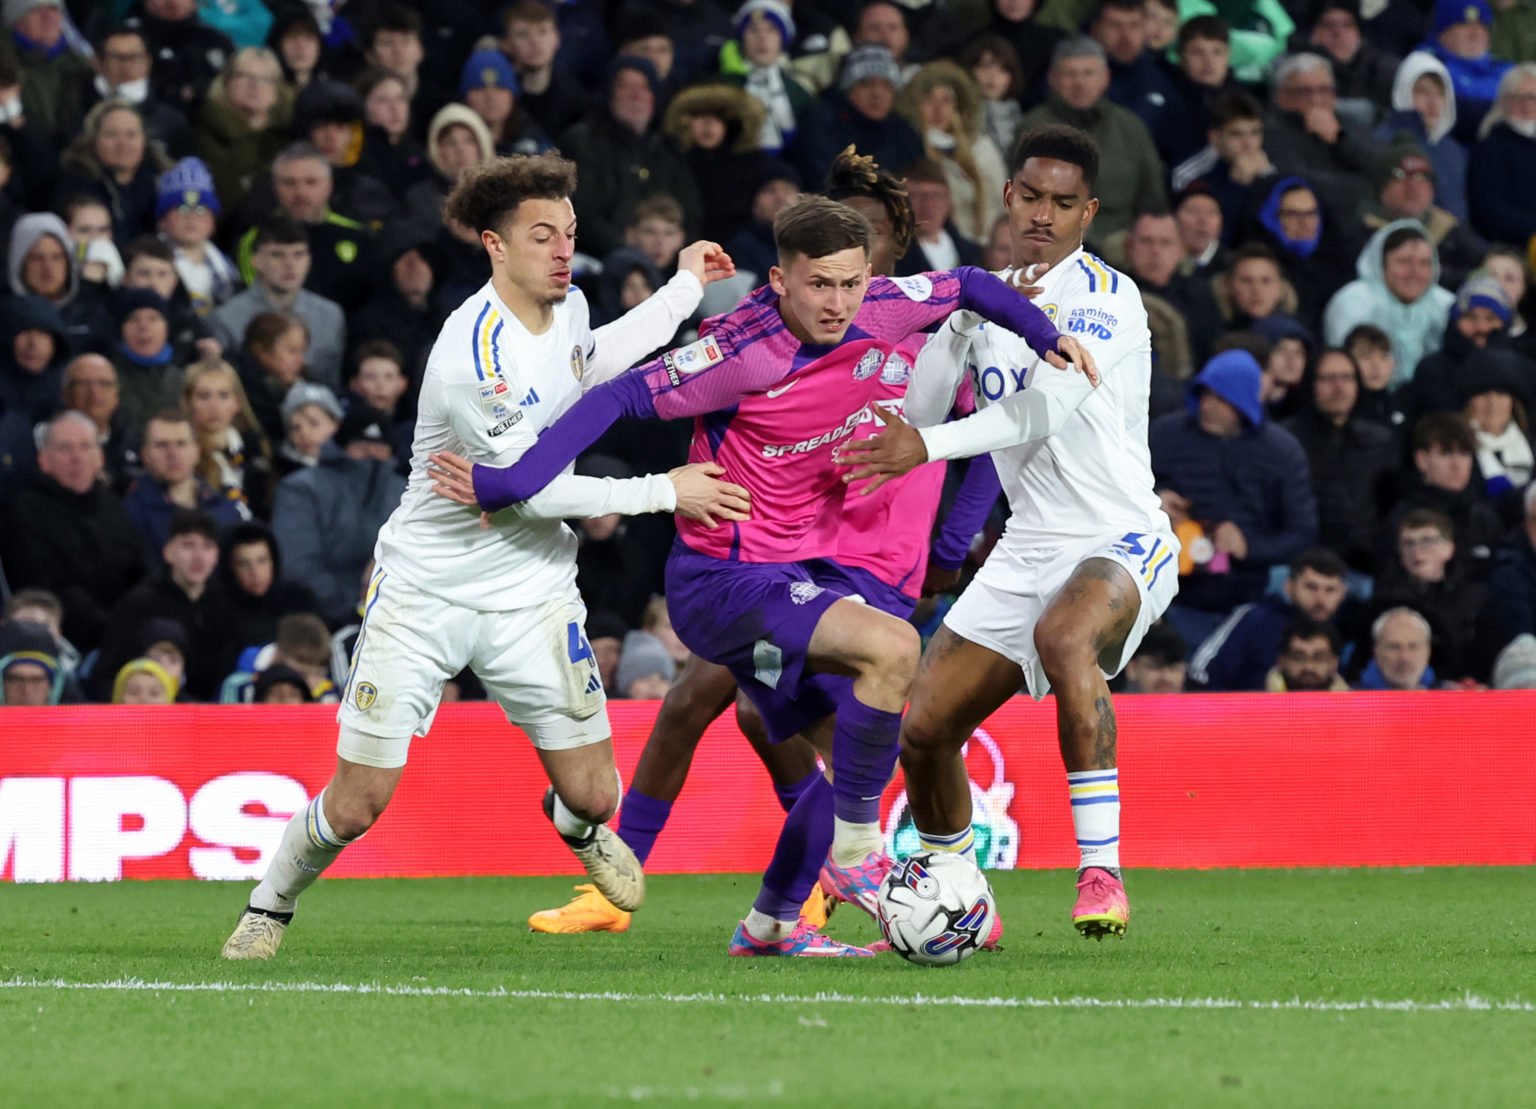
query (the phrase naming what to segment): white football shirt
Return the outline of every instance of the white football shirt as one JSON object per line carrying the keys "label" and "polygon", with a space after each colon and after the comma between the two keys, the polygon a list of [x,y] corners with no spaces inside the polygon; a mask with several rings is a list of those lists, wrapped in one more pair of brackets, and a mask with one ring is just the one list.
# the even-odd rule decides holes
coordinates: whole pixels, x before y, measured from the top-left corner
{"label": "white football shirt", "polygon": [[[1054,548],[1119,531],[1144,533],[1171,528],[1155,490],[1147,440],[1152,348],[1145,311],[1135,282],[1079,248],[1033,283],[1043,290],[1034,300],[1062,332],[1084,344],[1093,354],[1102,379],[1096,389],[1075,369],[1060,371],[1036,356],[1019,336],[967,313],[956,313],[921,353],[907,400],[907,417],[921,429],[931,460],[966,457],[990,451],[1012,512],[1000,545],[1020,551]],[[962,375],[970,375],[978,411],[974,416],[944,424]],[[1011,280],[1011,268],[998,276]]]}
{"label": "white football shirt", "polygon": [[493,515],[490,529],[481,528],[478,509],[459,505],[433,492],[426,461],[432,452],[449,451],[486,465],[510,466],[589,388],[607,381],[667,342],[697,305],[703,290],[694,276],[682,271],[655,295],[618,321],[592,332],[585,296],[576,288],[554,309],[552,325],[541,335],[531,334],[501,300],[489,282],[448,317],[430,353],[422,381],[407,491],[379,534],[374,557],[392,576],[422,591],[475,611],[504,611],[540,604],[574,589],[576,538],[563,519],[675,510],[675,489],[665,474],[628,479],[577,477],[567,471],[532,499]]}

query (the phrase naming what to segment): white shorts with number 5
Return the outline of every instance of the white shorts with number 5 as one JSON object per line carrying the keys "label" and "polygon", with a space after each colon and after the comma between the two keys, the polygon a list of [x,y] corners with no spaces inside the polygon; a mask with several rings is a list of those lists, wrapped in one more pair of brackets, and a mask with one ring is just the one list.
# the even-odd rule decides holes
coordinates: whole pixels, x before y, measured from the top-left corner
{"label": "white shorts with number 5", "polygon": [[1142,598],[1138,614],[1113,671],[1103,671],[1106,679],[1114,677],[1131,658],[1151,625],[1162,616],[1177,594],[1180,542],[1168,531],[1107,535],[1064,547],[1033,550],[1009,549],[1006,536],[994,549],[975,578],[944,618],[942,623],[960,637],[998,653],[1021,666],[1032,698],[1040,700],[1051,690],[1033,638],[1040,617],[1082,562],[1091,558],[1110,559],[1127,569]]}
{"label": "white shorts with number 5", "polygon": [[342,731],[337,753],[350,761],[385,768],[404,766],[411,737],[426,734],[436,713],[444,683],[467,666],[475,673],[510,721],[527,733],[537,748],[568,749],[602,741],[611,735],[600,674],[583,629],[587,611],[576,592],[538,605],[502,612],[483,612],[460,607],[405,585],[381,567],[370,581],[363,620],[338,716]]}

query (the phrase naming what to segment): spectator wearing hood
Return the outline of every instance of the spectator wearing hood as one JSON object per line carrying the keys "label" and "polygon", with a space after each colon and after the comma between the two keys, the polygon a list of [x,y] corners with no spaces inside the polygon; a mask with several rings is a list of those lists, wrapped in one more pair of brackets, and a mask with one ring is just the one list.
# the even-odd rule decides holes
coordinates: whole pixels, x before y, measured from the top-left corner
{"label": "spectator wearing hood", "polygon": [[942,166],[953,204],[953,221],[961,236],[974,243],[984,242],[1003,213],[1002,198],[998,183],[1010,176],[1002,154],[984,133],[981,94],[970,74],[953,62],[942,59],[926,64],[913,75],[899,95],[903,112],[923,138],[925,157]]}
{"label": "spectator wearing hood", "polygon": [[465,62],[459,84],[459,98],[484,121],[492,137],[495,153],[500,156],[539,154],[551,148],[550,140],[537,122],[520,107],[521,85],[511,62],[499,50],[487,49],[474,52]]}
{"label": "spectator wearing hood", "polygon": [[801,123],[815,106],[815,96],[790,67],[789,56],[798,30],[789,4],[781,0],[746,0],[733,16],[736,37],[725,44],[720,53],[720,80],[741,88],[762,106],[764,113],[756,139],[758,148],[777,155],[793,144]]}
{"label": "spectator wearing hood", "polygon": [[1257,227],[1249,239],[1269,245],[1279,260],[1286,278],[1297,293],[1297,315],[1308,328],[1318,327],[1328,301],[1353,275],[1358,247],[1346,230],[1343,220],[1325,201],[1323,192],[1304,177],[1291,175],[1264,181],[1255,191]]}
{"label": "spectator wearing hood", "polygon": [[207,165],[215,183],[215,193],[227,212],[237,212],[286,142],[293,109],[293,89],[283,81],[283,69],[275,53],[263,47],[251,47],[234,54],[214,81],[196,117],[193,139],[197,154]]}
{"label": "spectator wearing hood", "polygon": [[94,74],[90,61],[90,47],[66,24],[63,0],[6,0],[3,8],[4,26],[20,72],[22,105],[28,119],[57,142],[71,135],[81,117],[83,95]]}
{"label": "spectator wearing hood", "polygon": [[[1235,606],[1262,595],[1272,566],[1286,563],[1317,539],[1318,516],[1304,450],[1289,432],[1266,420],[1260,398],[1262,371],[1258,361],[1244,350],[1231,350],[1215,356],[1189,384],[1186,412],[1160,416],[1149,428],[1149,445],[1155,480],[1177,529],[1193,522],[1208,540],[1208,561],[1185,572],[1171,620],[1189,642],[1199,642]],[[1191,561],[1201,553],[1194,542],[1183,544]]]}
{"label": "spectator wearing hood", "polygon": [[[410,375],[424,365],[425,358],[449,310],[437,292],[447,263],[431,232],[417,224],[401,222],[386,228],[375,242],[374,290],[361,311],[352,319],[353,353],[362,341],[387,340],[400,350],[404,370]],[[414,412],[414,394],[409,408]]]}
{"label": "spectator wearing hood", "polygon": [[1468,199],[1474,227],[1487,239],[1525,249],[1536,234],[1536,206],[1532,206],[1528,184],[1536,173],[1536,63],[1523,63],[1510,69],[1501,81],[1496,101],[1479,129],[1479,139],[1472,150],[1468,171]]}
{"label": "spectator wearing hood", "polygon": [[1042,105],[1027,113],[1021,125],[1025,129],[1058,122],[1091,133],[1101,149],[1117,151],[1117,156],[1102,163],[1095,189],[1100,206],[1092,228],[1098,242],[1128,230],[1135,215],[1141,212],[1163,212],[1168,210],[1164,168],[1145,125],[1132,113],[1107,99],[1110,75],[1104,50],[1094,39],[1082,38],[1063,42],[1054,53],[1050,73],[1051,97]]}
{"label": "spectator wearing hood", "polygon": [[494,156],[494,139],[481,117],[463,104],[447,104],[435,114],[428,129],[426,150],[431,173],[408,190],[405,199],[407,218],[425,227],[436,227],[441,225],[443,202],[462,173]]}
{"label": "spectator wearing hood", "polygon": [[1331,346],[1342,345],[1349,332],[1360,323],[1371,323],[1385,330],[1392,339],[1395,364],[1393,386],[1400,386],[1409,379],[1422,359],[1440,348],[1455,295],[1439,285],[1440,268],[1437,254],[1422,224],[1411,220],[1398,220],[1384,226],[1373,235],[1359,255],[1356,279],[1343,287],[1330,300],[1324,313],[1324,341]]}
{"label": "spectator wearing hood", "polygon": [[611,63],[603,101],[588,119],[571,127],[560,139],[561,152],[582,167],[582,183],[573,201],[582,233],[583,250],[599,257],[622,245],[624,223],[637,200],[652,193],[665,193],[677,199],[683,208],[691,240],[703,211],[698,187],[684,158],[656,128],[659,81],[655,67],[646,59],[622,54]]}
{"label": "spectator wearing hood", "polygon": [[365,405],[357,404],[346,415],[334,441],[324,444],[318,464],[291,474],[278,484],[272,520],[274,534],[285,559],[284,580],[309,584],[318,598],[320,612],[334,628],[348,623],[355,611],[358,584],[371,557],[378,531],[398,503],[406,483],[396,472],[387,431],[388,417]]}
{"label": "spectator wearing hood", "polygon": [[114,238],[121,243],[154,230],[158,175],[172,164],[158,144],[148,138],[139,110],[124,100],[115,98],[99,102],[86,116],[80,133],[61,156],[58,196],[91,196],[105,203],[112,217]]}
{"label": "spectator wearing hood", "polygon": [[157,63],[152,74],[152,87],[159,98],[189,111],[200,105],[230,56],[235,53],[235,44],[226,34],[202,22],[197,6],[165,0],[143,0],[134,14],[124,21],[125,25],[140,32]]}
{"label": "spectator wearing hood", "polygon": [[150,288],[119,290],[116,302],[117,336],[111,359],[118,373],[120,404],[130,424],[141,425],[157,411],[179,406],[183,371],[176,362],[174,348],[170,340],[169,315],[166,302]]}
{"label": "spectator wearing hood", "polygon": [[750,222],[753,190],[770,158],[758,145],[766,114],[761,104],[746,92],[731,85],[717,83],[683,89],[668,106],[664,126],[667,135],[684,155],[695,182],[709,182],[709,189],[702,192],[701,237],[723,244]]}
{"label": "spectator wearing hood", "polygon": [[1453,524],[1456,548],[1475,579],[1485,580],[1504,531],[1499,515],[1484,497],[1480,482],[1475,481],[1474,464],[1477,448],[1476,434],[1460,412],[1435,412],[1421,418],[1413,428],[1412,439],[1414,476],[1388,515],[1378,539],[1378,566],[1389,565],[1395,553],[1401,519],[1416,509],[1433,509],[1449,517]]}
{"label": "spectator wearing hood", "polygon": [[1395,73],[1390,100],[1391,110],[1376,130],[1374,137],[1382,145],[1394,144],[1405,135],[1426,151],[1432,165],[1435,182],[1434,203],[1464,223],[1469,219],[1467,196],[1468,148],[1453,135],[1457,120],[1456,107],[1450,74],[1439,59],[1426,51],[1414,51],[1403,60]]}
{"label": "spectator wearing hood", "polygon": [[1383,425],[1360,418],[1356,413],[1360,392],[1360,371],[1354,359],[1343,349],[1327,349],[1318,357],[1310,377],[1308,402],[1282,425],[1298,440],[1306,456],[1318,509],[1320,543],[1338,552],[1355,571],[1372,575],[1382,496],[1399,464],[1399,448],[1395,434]]}
{"label": "spectator wearing hood", "polygon": [[552,8],[539,0],[518,0],[505,13],[501,50],[511,60],[522,88],[521,106],[546,135],[558,135],[581,119],[588,107],[588,93],[580,78],[568,68],[555,65],[562,41],[558,20]]}
{"label": "spectator wearing hood", "polygon": [[795,149],[797,167],[805,180],[822,180],[837,155],[851,143],[862,153],[871,155],[882,168],[899,175],[923,155],[923,142],[909,123],[895,112],[896,94],[902,83],[901,70],[886,47],[871,44],[855,48],[843,60],[836,91],[826,92],[802,123]]}
{"label": "spectator wearing hood", "polygon": [[15,476],[29,469],[35,452],[33,426],[57,410],[68,351],[63,323],[54,307],[41,297],[23,295],[0,299],[0,432],[0,489]]}
{"label": "spectator wearing hood", "polygon": [[291,613],[315,613],[319,605],[312,591],[303,583],[284,580],[282,555],[269,527],[254,521],[239,525],[228,532],[222,545],[220,571],[231,612],[231,639],[239,650],[272,642],[277,637],[278,621]]}
{"label": "spectator wearing hood", "polygon": [[1414,220],[1422,224],[1435,247],[1442,269],[1440,282],[1451,289],[1458,288],[1471,271],[1481,264],[1488,246],[1471,227],[1434,203],[1437,187],[1433,163],[1418,145],[1410,141],[1400,140],[1387,149],[1378,163],[1373,180],[1375,199],[1365,210],[1362,221],[1368,235],[1396,220]]}
{"label": "spectator wearing hood", "polygon": [[1429,35],[1422,48],[1440,60],[1450,74],[1457,106],[1459,137],[1466,141],[1472,141],[1479,124],[1494,102],[1502,78],[1513,63],[1490,53],[1492,10],[1488,0],[1435,0]]}
{"label": "spectator wearing hood", "polygon": [[[1529,363],[1509,349],[1506,332],[1512,317],[1512,310],[1502,286],[1488,275],[1480,273],[1468,279],[1457,293],[1441,347],[1420,362],[1411,379],[1399,389],[1397,404],[1410,428],[1422,417],[1433,412],[1459,411],[1463,403],[1462,383],[1465,370],[1478,355],[1484,352],[1497,353],[1514,365],[1513,373],[1518,378]],[[1536,368],[1530,374],[1536,379]]]}
{"label": "spectator wearing hood", "polygon": [[65,412],[50,420],[43,431],[37,469],[6,505],[0,535],[0,557],[11,589],[47,589],[64,604],[63,630],[66,638],[82,651],[92,650],[100,640],[109,608],[143,577],[146,566],[139,538],[120,498],[103,479],[103,460],[94,423],[78,412]]}
{"label": "spectator wearing hood", "polygon": [[21,216],[12,230],[8,255],[8,276],[11,292],[18,295],[34,295],[50,303],[62,321],[69,354],[109,347],[113,330],[111,317],[100,292],[94,287],[82,287],[79,266],[65,223],[52,213],[40,212]]}
{"label": "spectator wearing hood", "polygon": [[1317,346],[1314,334],[1302,323],[1291,316],[1276,314],[1252,322],[1251,332],[1267,342],[1268,350],[1261,360],[1263,375],[1262,399],[1267,416],[1273,420],[1284,420],[1303,407],[1305,393],[1305,384],[1311,372],[1313,354]]}

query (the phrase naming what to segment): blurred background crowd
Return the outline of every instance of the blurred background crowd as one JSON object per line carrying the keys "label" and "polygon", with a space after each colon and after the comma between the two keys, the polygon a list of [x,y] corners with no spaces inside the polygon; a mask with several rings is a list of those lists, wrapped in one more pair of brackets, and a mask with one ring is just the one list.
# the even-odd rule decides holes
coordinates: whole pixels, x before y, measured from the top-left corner
{"label": "blurred background crowd", "polygon": [[[1154,333],[1151,462],[1183,546],[1180,599],[1127,669],[1128,691],[1536,687],[1536,489],[1528,419],[1536,387],[1536,302],[1528,289],[1536,247],[1536,5],[1524,0],[1075,0],[516,0],[141,0],[3,0],[0,67],[0,590],[4,704],[333,701],[344,678],[376,532],[402,494],[422,364],[445,316],[490,276],[476,233],[441,218],[441,202],[459,175],[491,156],[558,149],[579,164],[577,277],[597,324],[617,317],[666,282],[685,243],[702,236],[724,244],[738,265],[675,340],[767,278],[775,213],[821,184],[834,155],[851,143],[906,179],[919,233],[897,272],[1011,261],[1002,187],[1015,136],[1042,121],[1084,128],[1104,151],[1090,248],[1139,283]],[[589,636],[612,696],[661,697],[686,659],[659,596],[670,518],[575,521]],[[618,477],[667,469],[684,460],[690,428],[618,425],[578,465],[581,473]],[[940,574],[916,618],[931,631],[959,586]],[[1007,516],[1001,503],[967,555],[967,571],[983,560]],[[481,695],[467,672],[444,691],[449,699]]]}

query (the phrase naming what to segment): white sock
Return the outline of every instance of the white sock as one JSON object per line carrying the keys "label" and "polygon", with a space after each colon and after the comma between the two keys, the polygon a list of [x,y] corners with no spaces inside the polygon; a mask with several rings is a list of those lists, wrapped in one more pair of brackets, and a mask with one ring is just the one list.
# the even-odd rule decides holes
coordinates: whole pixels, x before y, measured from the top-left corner
{"label": "white sock", "polygon": [[883,839],[879,823],[852,823],[836,817],[834,839],[830,854],[833,862],[840,867],[851,867],[861,863],[870,853],[880,853],[883,849]]}
{"label": "white sock", "polygon": [[553,822],[560,835],[569,839],[584,841],[591,836],[594,826],[592,822],[587,821],[573,813],[556,792],[553,808]]}
{"label": "white sock", "polygon": [[343,840],[334,833],[324,814],[323,791],[306,806],[294,815],[285,829],[278,848],[261,883],[254,890],[249,900],[251,907],[278,912],[293,912],[298,895],[309,887],[352,840]]}
{"label": "white sock", "polygon": [[798,920],[780,921],[755,909],[750,910],[744,922],[746,931],[753,937],[761,941],[775,942],[783,939],[790,935],[798,924]]}
{"label": "white sock", "polygon": [[970,826],[961,832],[951,835],[940,835],[927,833],[917,828],[920,845],[924,851],[951,853],[958,854],[972,863],[977,864],[974,830]]}
{"label": "white sock", "polygon": [[1067,773],[1072,816],[1080,855],[1079,869],[1094,867],[1119,869],[1120,800],[1117,768]]}

